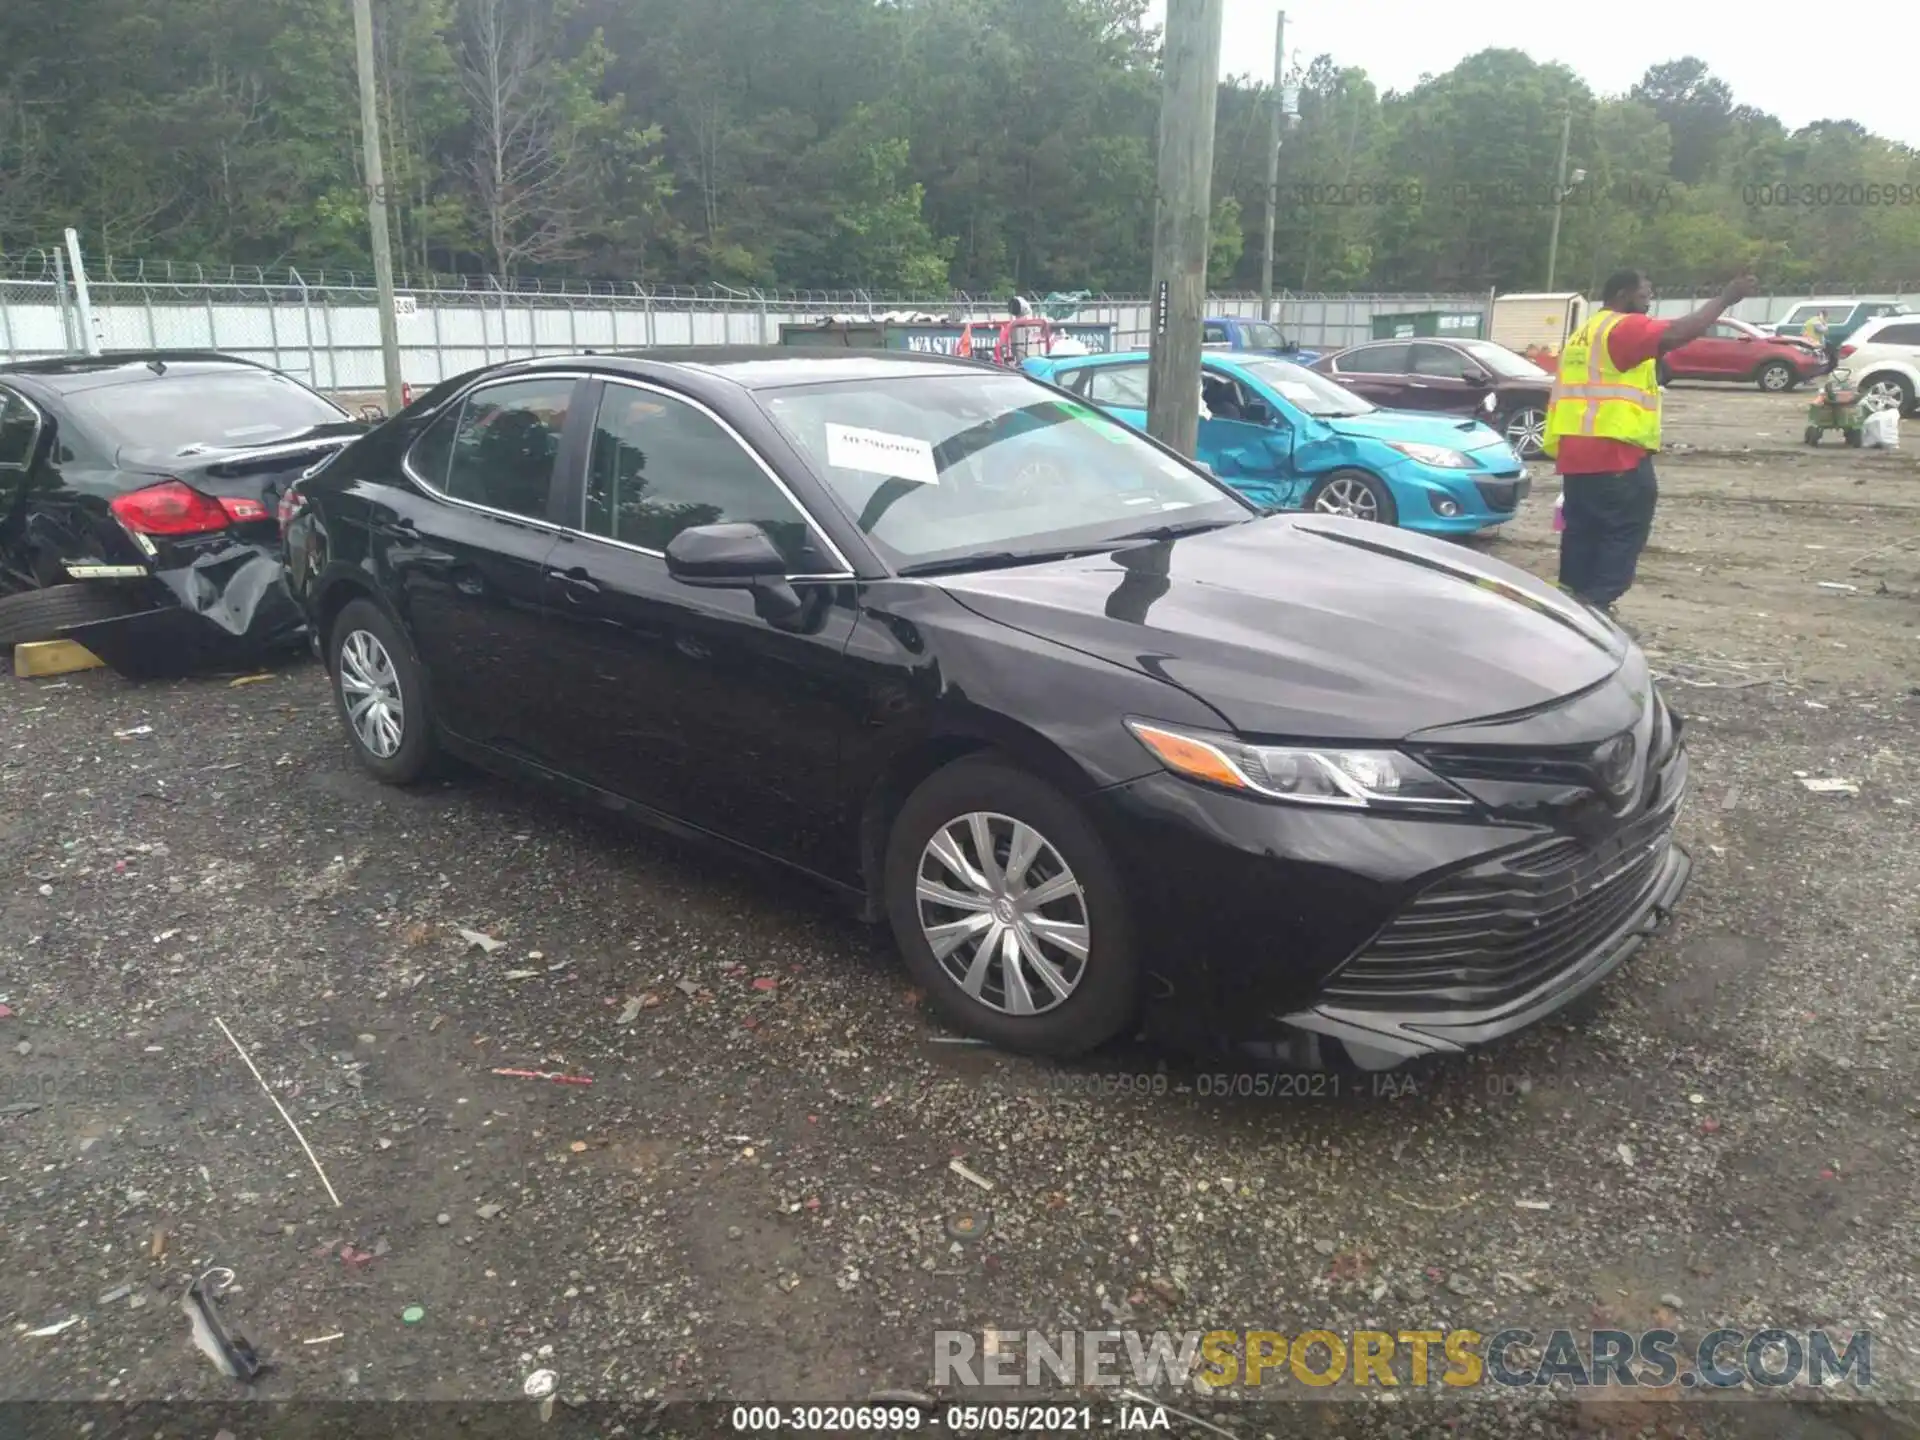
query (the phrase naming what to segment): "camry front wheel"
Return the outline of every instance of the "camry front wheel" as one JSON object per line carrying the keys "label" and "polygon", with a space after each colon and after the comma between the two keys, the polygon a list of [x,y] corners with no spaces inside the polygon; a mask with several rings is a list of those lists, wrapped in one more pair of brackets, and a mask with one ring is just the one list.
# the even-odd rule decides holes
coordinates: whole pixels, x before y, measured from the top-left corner
{"label": "camry front wheel", "polygon": [[1139,984],[1131,921],[1115,867],[1099,837],[1072,800],[1037,777],[997,759],[970,756],[930,776],[909,798],[893,824],[885,865],[885,900],[891,927],[911,972],[935,1005],[956,1027],[1007,1049],[1063,1057],[1083,1053],[1114,1037],[1135,1017]]}

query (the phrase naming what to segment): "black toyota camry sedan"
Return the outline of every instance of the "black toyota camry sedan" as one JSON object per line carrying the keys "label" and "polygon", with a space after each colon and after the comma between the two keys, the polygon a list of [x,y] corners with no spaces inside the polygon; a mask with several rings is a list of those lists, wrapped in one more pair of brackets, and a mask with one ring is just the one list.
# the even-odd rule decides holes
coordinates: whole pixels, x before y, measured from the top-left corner
{"label": "black toyota camry sedan", "polygon": [[448,755],[809,873],[889,924],[915,979],[959,1027],[1008,1048],[1071,1055],[1135,1025],[1183,1046],[1250,1050],[1277,1064],[1379,1068],[1501,1036],[1552,1012],[1617,969],[1670,914],[1691,868],[1672,833],[1687,781],[1681,736],[1633,642],[1603,618],[1527,575],[1441,541],[1329,515],[1259,515],[1201,469],[1058,390],[984,363],[886,353],[689,349],[507,363],[445,383],[296,485],[285,510],[287,581],[324,649],[349,744],[374,776],[404,785]]}

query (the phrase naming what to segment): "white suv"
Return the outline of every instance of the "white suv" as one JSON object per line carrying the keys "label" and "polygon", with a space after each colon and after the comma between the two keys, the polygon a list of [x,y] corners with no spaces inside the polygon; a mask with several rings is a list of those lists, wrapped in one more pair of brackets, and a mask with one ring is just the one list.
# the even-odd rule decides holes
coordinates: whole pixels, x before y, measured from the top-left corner
{"label": "white suv", "polygon": [[1848,369],[1865,405],[1873,409],[1897,407],[1902,414],[1913,414],[1920,399],[1920,315],[1896,314],[1868,320],[1852,333],[1839,350],[1839,365]]}

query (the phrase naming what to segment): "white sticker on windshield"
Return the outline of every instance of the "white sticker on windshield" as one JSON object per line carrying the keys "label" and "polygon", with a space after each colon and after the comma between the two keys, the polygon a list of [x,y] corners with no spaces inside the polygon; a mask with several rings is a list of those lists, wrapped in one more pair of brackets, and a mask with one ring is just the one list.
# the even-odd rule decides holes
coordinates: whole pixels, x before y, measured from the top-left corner
{"label": "white sticker on windshield", "polygon": [[833,424],[825,426],[828,463],[834,467],[887,475],[923,484],[938,484],[938,469],[931,444],[918,438]]}
{"label": "white sticker on windshield", "polygon": [[1280,381],[1275,387],[1285,398],[1298,402],[1312,402],[1318,398],[1313,386],[1297,381]]}
{"label": "white sticker on windshield", "polygon": [[276,433],[285,427],[269,423],[269,424],[243,426],[223,431],[223,438],[237,438],[251,435],[267,433]]}

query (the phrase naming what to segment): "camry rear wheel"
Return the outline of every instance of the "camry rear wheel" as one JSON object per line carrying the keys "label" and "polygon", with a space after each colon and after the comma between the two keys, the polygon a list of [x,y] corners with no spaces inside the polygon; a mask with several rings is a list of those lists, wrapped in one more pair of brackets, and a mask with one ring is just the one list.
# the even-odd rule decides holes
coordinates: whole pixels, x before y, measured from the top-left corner
{"label": "camry rear wheel", "polygon": [[355,600],[344,607],[334,625],[329,650],[329,667],[344,729],[358,761],[379,779],[394,785],[410,784],[427,774],[436,758],[424,677],[394,623],[371,601]]}
{"label": "camry rear wheel", "polygon": [[1306,508],[1321,513],[1345,515],[1353,518],[1387,524],[1395,524],[1396,512],[1393,500],[1384,482],[1364,471],[1347,469],[1330,473],[1314,486],[1306,501]]}
{"label": "camry rear wheel", "polygon": [[1139,984],[1131,920],[1115,867],[1093,827],[1069,798],[1039,778],[997,759],[968,757],[934,774],[910,796],[892,826],[884,877],[886,908],[898,944],[915,979],[955,1027],[1012,1050],[1066,1057],[1094,1048],[1120,1032],[1135,1016]]}

